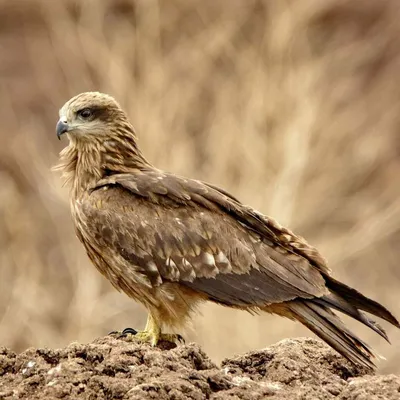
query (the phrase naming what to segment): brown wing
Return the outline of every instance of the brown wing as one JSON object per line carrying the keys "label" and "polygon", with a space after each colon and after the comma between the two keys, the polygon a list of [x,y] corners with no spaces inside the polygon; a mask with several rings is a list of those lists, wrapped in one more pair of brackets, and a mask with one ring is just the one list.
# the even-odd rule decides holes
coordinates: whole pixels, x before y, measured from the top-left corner
{"label": "brown wing", "polygon": [[259,306],[299,298],[310,298],[326,294],[325,281],[321,274],[327,268],[321,262],[317,252],[288,231],[281,228],[275,223],[229,196],[206,184],[154,171],[132,175],[124,174],[112,176],[101,181],[80,207],[85,219],[87,235],[92,235],[104,252],[112,252],[125,260],[127,269],[131,268],[152,286],[159,285],[167,281],[175,281],[205,294],[214,301],[235,306]]}

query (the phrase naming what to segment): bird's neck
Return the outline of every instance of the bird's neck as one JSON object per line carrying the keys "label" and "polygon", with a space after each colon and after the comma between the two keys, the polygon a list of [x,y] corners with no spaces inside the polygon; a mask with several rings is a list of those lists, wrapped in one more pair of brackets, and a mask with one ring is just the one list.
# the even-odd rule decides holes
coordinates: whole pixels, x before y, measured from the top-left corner
{"label": "bird's neck", "polygon": [[76,167],[74,176],[73,185],[72,185],[74,197],[77,197],[79,193],[83,193],[89,189],[95,187],[96,183],[102,178],[104,174],[102,166],[102,158],[101,153],[97,151],[93,148],[89,146],[81,146],[77,153]]}
{"label": "bird's neck", "polygon": [[[60,162],[56,168],[61,171],[65,182],[71,184],[72,195],[75,199],[80,194],[95,187],[98,181],[107,176],[119,173],[128,173],[148,168],[152,165],[147,161],[136,146],[133,147],[127,146],[120,142],[113,142],[109,142],[96,145],[92,143],[81,143],[77,144],[72,142],[60,153]],[[124,145],[123,149],[120,147]]]}

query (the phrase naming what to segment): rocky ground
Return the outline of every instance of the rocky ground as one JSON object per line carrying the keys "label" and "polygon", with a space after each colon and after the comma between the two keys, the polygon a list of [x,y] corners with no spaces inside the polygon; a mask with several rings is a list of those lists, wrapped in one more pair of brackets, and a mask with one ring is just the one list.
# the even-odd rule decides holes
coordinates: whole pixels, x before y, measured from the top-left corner
{"label": "rocky ground", "polygon": [[223,360],[221,367],[214,364],[196,344],[181,345],[172,349],[158,349],[109,336],[87,344],[73,343],[62,349],[29,349],[19,355],[6,348],[0,348],[0,399],[115,399],[274,399],[336,399],[349,400],[400,399],[400,377],[394,375],[382,376],[365,375],[365,371],[351,365],[322,342],[312,339],[284,340],[268,348]]}

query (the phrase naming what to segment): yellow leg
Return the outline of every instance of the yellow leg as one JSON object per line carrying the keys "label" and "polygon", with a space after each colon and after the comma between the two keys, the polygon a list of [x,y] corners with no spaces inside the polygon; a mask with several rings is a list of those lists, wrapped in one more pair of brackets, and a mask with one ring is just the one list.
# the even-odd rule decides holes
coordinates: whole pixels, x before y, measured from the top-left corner
{"label": "yellow leg", "polygon": [[161,327],[160,325],[151,313],[149,313],[146,324],[145,329],[136,333],[132,338],[134,340],[138,340],[146,342],[150,342],[152,346],[156,346],[161,341],[176,343],[177,341],[184,342],[182,336],[177,334],[163,334],[161,331]]}
{"label": "yellow leg", "polygon": [[144,333],[148,334],[148,337],[152,346],[156,346],[158,343],[162,335],[161,334],[161,328],[154,318],[150,312],[148,316],[145,328],[143,332]]}

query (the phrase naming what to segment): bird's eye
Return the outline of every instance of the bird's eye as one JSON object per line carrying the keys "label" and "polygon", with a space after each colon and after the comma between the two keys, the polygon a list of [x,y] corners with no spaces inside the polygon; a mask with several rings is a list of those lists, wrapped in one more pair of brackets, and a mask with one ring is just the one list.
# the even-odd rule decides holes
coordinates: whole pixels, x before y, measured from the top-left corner
{"label": "bird's eye", "polygon": [[92,117],[93,115],[93,111],[89,108],[85,108],[83,109],[78,111],[77,114],[79,117],[86,120]]}

